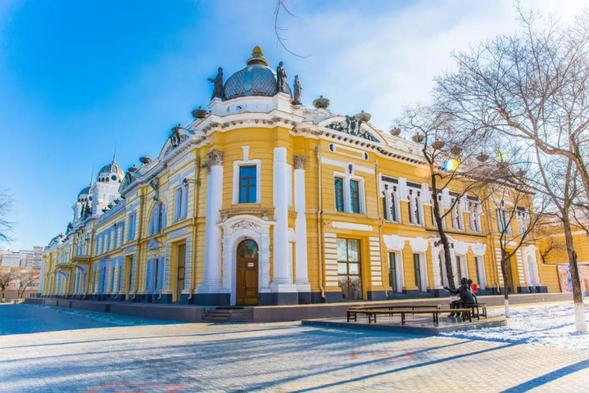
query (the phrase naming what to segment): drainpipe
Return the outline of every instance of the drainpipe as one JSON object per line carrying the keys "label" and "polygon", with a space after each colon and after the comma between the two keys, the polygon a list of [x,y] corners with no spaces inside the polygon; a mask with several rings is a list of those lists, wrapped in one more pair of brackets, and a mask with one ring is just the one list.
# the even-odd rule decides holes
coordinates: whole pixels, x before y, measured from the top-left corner
{"label": "drainpipe", "polygon": [[139,268],[141,261],[141,249],[142,251],[141,242],[142,235],[144,216],[144,205],[145,203],[144,191],[143,187],[140,191],[140,201],[139,214],[137,218],[138,222],[137,229],[137,243],[137,260],[135,266],[135,284],[133,294],[131,299],[133,300],[136,298],[138,290],[139,274]]}
{"label": "drainpipe", "polygon": [[[380,186],[378,164],[376,157],[374,161],[375,173],[375,180],[377,195],[377,213],[380,220],[378,228],[379,242],[381,250],[380,254],[381,260],[381,271],[382,269],[382,254],[383,256],[382,247],[383,243],[382,238],[382,228],[384,220],[384,212],[381,212],[382,205],[380,202],[380,192],[381,194]],[[385,295],[388,299],[388,285],[383,285],[384,289]],[[384,284],[384,278],[381,273],[382,280],[383,284]]]}
{"label": "drainpipe", "polygon": [[198,193],[200,189],[200,159],[197,152],[195,155],[195,172],[194,195],[193,219],[192,220],[193,231],[192,244],[192,256],[191,258],[194,262],[191,268],[191,279],[190,292],[188,296],[187,300],[191,300],[193,296],[193,293],[196,287],[196,273],[197,249],[197,238],[198,232],[197,228],[198,212],[198,201],[199,203]]}
{"label": "drainpipe", "polygon": [[318,247],[319,279],[319,285],[322,299],[325,300],[325,289],[323,285],[323,269],[322,250],[323,246],[322,241],[323,237],[322,228],[323,215],[322,204],[322,182],[321,159],[321,149],[319,144],[315,149],[317,161],[317,172],[318,184],[317,182],[318,189],[317,193],[318,197],[317,218]]}

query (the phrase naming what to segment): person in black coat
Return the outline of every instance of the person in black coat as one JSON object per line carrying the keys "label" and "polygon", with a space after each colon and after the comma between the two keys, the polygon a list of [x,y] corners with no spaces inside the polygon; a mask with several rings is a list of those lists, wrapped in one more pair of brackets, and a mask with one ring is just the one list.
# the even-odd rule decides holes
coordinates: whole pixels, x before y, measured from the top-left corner
{"label": "person in black coat", "polygon": [[[474,296],[470,290],[470,287],[467,278],[462,278],[460,287],[458,287],[455,291],[447,287],[443,287],[453,295],[459,295],[459,300],[452,301],[450,305],[451,309],[461,308],[465,306],[475,304],[476,302]],[[451,317],[458,316],[458,313],[451,313],[449,316]]]}

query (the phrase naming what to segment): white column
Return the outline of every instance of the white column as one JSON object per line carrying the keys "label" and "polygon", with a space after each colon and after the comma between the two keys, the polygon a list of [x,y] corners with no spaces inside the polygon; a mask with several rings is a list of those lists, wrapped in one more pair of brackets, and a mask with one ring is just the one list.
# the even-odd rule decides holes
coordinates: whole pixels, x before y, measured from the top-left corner
{"label": "white column", "polygon": [[221,289],[222,284],[221,277],[221,232],[218,226],[220,219],[220,210],[222,206],[223,167],[222,164],[223,152],[213,150],[209,154],[208,168],[209,170],[207,184],[207,199],[206,218],[205,235],[204,278],[203,282],[199,289],[200,293],[218,293]]}
{"label": "white column", "polygon": [[296,277],[295,282],[299,292],[306,292],[310,291],[310,287],[308,279],[307,250],[306,204],[305,181],[305,161],[303,156],[295,156],[295,168],[294,184],[295,196],[295,209],[297,214],[296,219]]}
{"label": "white column", "polygon": [[275,219],[274,236],[274,252],[273,256],[274,268],[274,274],[272,287],[277,292],[292,292],[297,290],[293,285],[292,270],[292,266],[289,262],[288,225],[288,186],[287,182],[288,176],[287,151],[285,147],[278,147],[274,149],[274,215]]}

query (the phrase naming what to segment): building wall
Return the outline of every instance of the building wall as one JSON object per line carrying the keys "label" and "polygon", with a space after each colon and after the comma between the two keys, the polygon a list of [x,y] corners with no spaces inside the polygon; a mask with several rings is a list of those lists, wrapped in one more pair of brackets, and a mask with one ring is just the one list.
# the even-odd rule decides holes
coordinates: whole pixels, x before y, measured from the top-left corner
{"label": "building wall", "polygon": [[[58,244],[49,247],[46,253],[43,294],[135,301],[199,303],[233,302],[234,290],[222,286],[232,282],[233,262],[225,260],[236,244],[224,244],[225,238],[232,230],[227,226],[235,220],[250,226],[269,242],[266,251],[260,249],[261,281],[268,276],[267,287],[260,287],[260,301],[274,303],[343,300],[338,281],[337,239],[346,238],[360,240],[362,295],[363,299],[381,299],[399,296],[436,296],[443,294],[436,249],[437,231],[432,221],[429,203],[423,203],[422,225],[411,224],[405,184],[414,183],[424,199],[428,191],[427,167],[418,163],[418,151],[394,155],[383,153],[361,137],[302,131],[296,128],[304,123],[247,113],[228,116],[225,123],[211,124],[209,130],[194,134],[176,148],[167,142],[157,160],[140,168],[138,180],[123,192],[125,199],[101,216],[86,221]],[[475,253],[482,259],[487,290],[499,290],[504,284],[497,268],[497,222],[492,206],[484,201],[479,234],[470,228],[470,212],[462,212],[463,230],[453,229],[450,214],[444,221],[456,253],[462,253],[466,266],[465,274],[476,280]],[[288,242],[292,250],[292,261],[275,260],[277,218],[275,185],[283,180],[275,176],[277,148],[286,148],[289,193],[287,210]],[[256,203],[240,204],[234,201],[234,184],[237,165],[245,161],[260,165],[258,184],[260,198]],[[525,272],[523,247],[515,257],[515,280],[522,291],[536,291],[545,286],[551,291],[557,291],[558,276],[552,266],[537,261],[538,285],[532,285],[530,275],[533,271]],[[336,175],[359,180],[362,185],[361,213],[337,212],[333,180]],[[218,267],[223,280],[217,292],[207,292],[205,276],[208,268],[206,237],[212,220],[217,220],[220,236]],[[222,185],[218,218],[207,215],[211,159],[208,154],[214,151],[222,152]],[[400,188],[399,201],[401,222],[386,221],[383,210],[382,176],[396,179]],[[297,267],[302,260],[297,253],[296,238],[301,222],[297,220],[297,214],[304,214],[307,274],[308,282],[295,284],[300,272]],[[403,293],[393,293],[389,284],[389,254],[397,251],[403,262]],[[96,239],[117,223],[125,223],[116,247],[104,252],[96,249]],[[149,233],[151,213],[156,205],[156,196],[165,204],[167,226],[154,236]],[[156,294],[150,292],[147,277],[153,258],[161,258],[164,273],[161,288]],[[296,212],[295,166],[300,165],[302,156],[304,173],[304,212]],[[175,222],[175,189],[184,185],[188,192],[186,217]],[[178,245],[186,245],[186,279],[184,288],[177,288]],[[413,259],[415,253],[420,254],[426,269],[424,276],[427,285],[422,292],[416,286]],[[275,276],[284,266],[288,267],[290,282],[275,285]],[[534,239],[526,241],[525,253],[541,261]],[[90,249],[82,255],[75,255],[76,245],[85,239],[90,234]],[[100,282],[103,267],[119,286]],[[129,240],[130,214],[136,214],[136,234]],[[86,271],[84,291],[78,284],[81,271]],[[458,192],[463,185],[455,181],[451,189]],[[190,126],[197,131],[205,121]],[[388,151],[396,148],[386,140]],[[377,129],[369,128],[373,132],[382,138]],[[303,116],[294,110],[292,117]],[[239,228],[247,235],[249,229]]]}

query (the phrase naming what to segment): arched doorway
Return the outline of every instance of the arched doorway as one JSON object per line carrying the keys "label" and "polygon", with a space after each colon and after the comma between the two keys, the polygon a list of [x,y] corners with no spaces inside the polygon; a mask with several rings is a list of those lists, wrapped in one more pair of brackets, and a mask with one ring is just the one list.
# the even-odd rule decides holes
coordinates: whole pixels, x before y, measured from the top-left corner
{"label": "arched doorway", "polygon": [[236,258],[236,304],[241,305],[258,305],[258,244],[253,240],[247,239],[240,242],[237,247]]}

